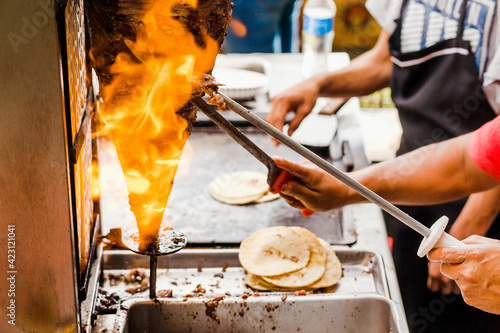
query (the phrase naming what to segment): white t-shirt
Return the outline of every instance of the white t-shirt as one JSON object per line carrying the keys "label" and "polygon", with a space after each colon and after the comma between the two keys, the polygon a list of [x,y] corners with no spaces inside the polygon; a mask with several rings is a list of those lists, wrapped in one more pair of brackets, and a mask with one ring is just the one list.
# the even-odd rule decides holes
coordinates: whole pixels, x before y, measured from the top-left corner
{"label": "white t-shirt", "polygon": [[[465,22],[464,39],[470,41],[475,56],[476,66],[482,78],[485,92],[494,110],[499,114],[500,106],[500,52],[496,52],[500,43],[500,33],[497,21],[500,9],[496,0],[468,0],[468,12]],[[401,49],[402,53],[417,51],[431,46],[442,40],[452,38],[457,35],[458,23],[463,0],[409,0],[404,14],[401,35]],[[400,15],[403,0],[367,0],[366,7],[384,30],[392,34],[396,27],[395,21]]]}

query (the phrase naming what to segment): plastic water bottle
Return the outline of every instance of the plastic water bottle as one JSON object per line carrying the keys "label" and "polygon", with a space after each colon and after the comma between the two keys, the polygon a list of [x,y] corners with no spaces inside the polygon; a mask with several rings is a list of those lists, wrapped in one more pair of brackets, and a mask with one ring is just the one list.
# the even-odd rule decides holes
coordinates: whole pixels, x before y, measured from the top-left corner
{"label": "plastic water bottle", "polygon": [[307,0],[303,12],[302,44],[304,56],[303,55],[302,75],[305,79],[323,72],[328,71],[327,54],[331,52],[334,35],[333,27],[336,10],[336,6],[333,0]]}

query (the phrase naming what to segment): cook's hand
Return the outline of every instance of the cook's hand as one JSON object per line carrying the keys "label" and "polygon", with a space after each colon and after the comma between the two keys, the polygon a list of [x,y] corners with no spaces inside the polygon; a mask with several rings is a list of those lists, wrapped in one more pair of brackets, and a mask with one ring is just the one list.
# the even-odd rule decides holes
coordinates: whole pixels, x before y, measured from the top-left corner
{"label": "cook's hand", "polygon": [[341,207],[347,203],[347,187],[325,172],[314,166],[309,162],[297,164],[285,160],[280,158],[274,158],[278,167],[289,172],[294,176],[294,180],[287,181],[282,187],[280,194],[287,202],[290,206],[300,209],[308,208],[318,212],[322,212]]}
{"label": "cook's hand", "polygon": [[460,290],[457,284],[452,280],[442,274],[440,270],[440,263],[436,262],[428,262],[428,274],[427,285],[428,289],[434,292],[439,292],[440,290],[443,294],[448,295],[452,293],[458,295],[460,294]]}
{"label": "cook's hand", "polygon": [[429,252],[428,256],[430,260],[441,262],[441,272],[448,277],[456,282],[460,288],[465,302],[470,305],[491,313],[500,314],[500,241],[478,236],[471,236],[463,241],[467,246],[455,247],[446,247],[435,249]]}
{"label": "cook's hand", "polygon": [[282,131],[287,113],[290,112],[294,112],[295,116],[289,124],[288,135],[291,135],[298,127],[301,122],[311,111],[314,107],[317,99],[319,96],[319,84],[316,78],[314,77],[299,84],[276,96],[271,101],[271,110],[267,117],[267,122]]}

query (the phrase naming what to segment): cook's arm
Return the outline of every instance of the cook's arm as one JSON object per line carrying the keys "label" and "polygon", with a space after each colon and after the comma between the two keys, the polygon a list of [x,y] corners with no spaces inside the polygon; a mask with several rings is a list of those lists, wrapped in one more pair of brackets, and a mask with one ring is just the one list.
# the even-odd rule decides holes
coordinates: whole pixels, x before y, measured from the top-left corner
{"label": "cook's arm", "polygon": [[371,50],[366,52],[355,59],[345,68],[339,71],[320,74],[305,81],[274,97],[271,103],[271,110],[267,118],[268,122],[280,130],[282,130],[287,112],[295,112],[295,118],[290,122],[288,134],[291,135],[299,125],[302,120],[310,113],[314,106],[318,97],[348,97],[365,95],[387,86],[392,72],[392,64],[390,57],[388,43],[390,35],[387,31],[382,31],[375,47]]}
{"label": "cook's arm", "polygon": [[[500,185],[499,181],[490,176],[479,168],[470,157],[468,144],[471,134],[463,136],[439,143],[426,146],[392,160],[373,165],[350,174],[353,178],[391,202],[398,204],[422,205],[440,203],[461,198],[471,193],[484,191]],[[282,193],[287,201],[293,206],[299,208],[307,207],[316,211],[326,211],[355,203],[367,201],[356,192],[324,172],[286,161],[282,159],[276,159],[278,166],[292,173],[300,181],[289,181],[282,187]]]}
{"label": "cook's arm", "polygon": [[500,187],[498,187],[487,191],[471,195],[459,216],[451,228],[449,233],[458,239],[464,239],[472,235],[478,235],[483,236],[487,233],[500,211]]}
{"label": "cook's arm", "polygon": [[388,86],[392,71],[393,65],[390,56],[388,42],[391,35],[383,29],[374,48],[368,51],[356,58],[345,68],[333,73],[322,74],[318,75],[319,93],[319,97],[342,97],[363,96]]}

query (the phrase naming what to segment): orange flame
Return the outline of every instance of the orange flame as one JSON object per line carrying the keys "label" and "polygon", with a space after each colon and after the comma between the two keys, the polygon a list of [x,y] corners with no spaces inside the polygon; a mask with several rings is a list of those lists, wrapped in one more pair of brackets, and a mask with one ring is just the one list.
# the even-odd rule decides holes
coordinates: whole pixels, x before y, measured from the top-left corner
{"label": "orange flame", "polygon": [[233,18],[231,21],[230,26],[231,31],[238,37],[245,37],[247,34],[247,29],[245,25],[240,21],[236,19]]}
{"label": "orange flame", "polygon": [[112,138],[121,163],[129,193],[129,201],[137,222],[142,240],[156,239],[172,187],[174,178],[184,146],[189,135],[187,130],[188,121],[175,113],[189,101],[203,74],[212,70],[219,47],[218,43],[202,31],[204,48],[198,45],[192,33],[178,20],[174,19],[172,7],[181,5],[196,8],[197,0],[157,0],[151,9],[141,17],[145,27],[138,32],[136,42],[126,41],[127,46],[141,63],[134,62],[127,54],[119,54],[110,70],[115,76],[111,84],[104,88],[104,105],[102,114],[105,124],[104,133]]}
{"label": "orange flame", "polygon": [[94,201],[100,200],[99,199],[101,194],[100,175],[100,171],[99,167],[98,162],[94,160],[91,165],[88,169],[88,174],[90,175],[91,189],[91,196]]}

